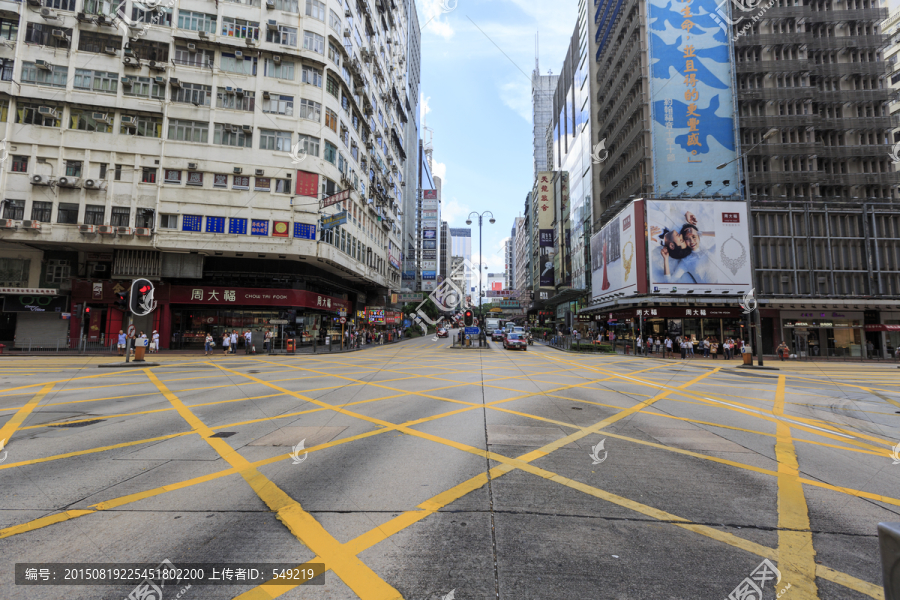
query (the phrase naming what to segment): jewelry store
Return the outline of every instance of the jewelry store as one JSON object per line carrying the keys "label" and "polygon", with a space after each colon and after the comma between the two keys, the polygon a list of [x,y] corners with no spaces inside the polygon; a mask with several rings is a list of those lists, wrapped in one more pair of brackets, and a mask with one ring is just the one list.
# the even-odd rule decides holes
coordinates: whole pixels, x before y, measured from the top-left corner
{"label": "jewelry store", "polygon": [[807,311],[781,311],[782,338],[791,349],[791,353],[801,358],[831,357],[846,358],[850,357],[861,358],[864,335],[864,311]]}
{"label": "jewelry store", "polygon": [[600,321],[602,329],[615,331],[618,339],[632,340],[641,332],[644,337],[686,337],[694,343],[709,337],[711,341],[720,343],[729,338],[736,340],[747,340],[746,327],[746,318],[740,308],[695,305],[693,306],[664,306],[631,308],[598,314],[596,318]]}

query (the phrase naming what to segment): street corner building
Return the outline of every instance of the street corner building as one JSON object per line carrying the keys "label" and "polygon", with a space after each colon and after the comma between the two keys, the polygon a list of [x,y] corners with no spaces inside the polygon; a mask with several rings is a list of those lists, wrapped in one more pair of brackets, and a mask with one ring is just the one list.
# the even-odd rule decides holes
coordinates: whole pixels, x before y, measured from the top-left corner
{"label": "street corner building", "polygon": [[[385,325],[401,281],[405,214],[415,214],[420,50],[418,18],[414,4],[359,0],[250,0],[206,4],[164,3],[149,8],[129,0],[118,4],[85,0],[30,0],[26,3],[0,3],[0,161],[0,305],[0,343],[12,348],[75,348],[90,343],[107,349],[129,321],[147,334],[158,329],[162,348],[189,347],[233,329],[275,333],[270,321],[284,321],[304,341],[349,326]],[[158,310],[136,318],[115,301],[136,277],[154,282]]]}

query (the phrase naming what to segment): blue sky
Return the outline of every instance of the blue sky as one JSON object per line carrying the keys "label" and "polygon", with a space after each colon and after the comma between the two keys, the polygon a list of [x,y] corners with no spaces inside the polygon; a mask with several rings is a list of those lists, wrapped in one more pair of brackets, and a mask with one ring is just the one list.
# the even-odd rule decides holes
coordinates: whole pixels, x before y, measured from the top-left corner
{"label": "blue sky", "polygon": [[[502,240],[510,234],[514,218],[523,211],[525,197],[532,185],[533,161],[530,76],[535,64],[535,33],[540,34],[540,68],[545,75],[549,69],[559,72],[577,20],[577,0],[416,0],[422,32],[422,107],[427,125],[433,132],[434,172],[443,179],[442,216],[452,227],[465,227],[466,216],[472,211],[490,210],[498,221],[495,225],[483,224],[484,259],[492,273],[503,271]],[[473,224],[473,262],[478,260],[478,233],[476,220]],[[441,11],[442,4],[455,9]]]}

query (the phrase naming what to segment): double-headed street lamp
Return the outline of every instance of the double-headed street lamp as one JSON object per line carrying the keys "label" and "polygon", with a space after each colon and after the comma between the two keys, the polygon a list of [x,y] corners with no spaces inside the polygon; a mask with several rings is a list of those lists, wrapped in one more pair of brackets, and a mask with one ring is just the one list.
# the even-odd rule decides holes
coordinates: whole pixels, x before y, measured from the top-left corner
{"label": "double-headed street lamp", "polygon": [[481,213],[472,211],[468,217],[466,223],[467,225],[471,225],[473,216],[477,216],[479,229],[479,313],[479,323],[483,328],[484,318],[481,310],[482,306],[482,281],[481,264],[483,260],[482,239],[482,233],[483,219],[485,215],[490,215],[489,221],[490,225],[496,222],[493,214],[489,211],[485,211]]}

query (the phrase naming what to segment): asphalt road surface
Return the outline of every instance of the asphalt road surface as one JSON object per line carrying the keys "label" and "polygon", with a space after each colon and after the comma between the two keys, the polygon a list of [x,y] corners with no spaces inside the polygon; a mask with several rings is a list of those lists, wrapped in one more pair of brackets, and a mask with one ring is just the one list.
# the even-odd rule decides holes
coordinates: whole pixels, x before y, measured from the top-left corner
{"label": "asphalt road surface", "polygon": [[[681,360],[573,354],[537,345],[523,351],[449,349],[449,340],[429,337],[337,355],[204,357],[159,354],[160,367],[125,370],[97,369],[110,358],[0,357],[0,513],[0,599],[158,599],[146,593],[160,582],[128,577],[120,585],[48,585],[40,577],[87,579],[91,572],[65,572],[47,563],[106,563],[231,568],[231,580],[219,573],[221,585],[165,583],[161,599],[318,599],[741,599],[756,586],[767,598],[852,600],[883,597],[876,527],[880,521],[900,521],[900,461],[891,459],[900,431],[900,371],[895,366],[774,364],[782,371],[747,371],[721,360]],[[313,568],[277,580],[262,570],[257,580],[237,579],[238,568],[251,563]],[[16,564],[42,563],[47,572],[29,571],[27,585],[15,584]]]}

